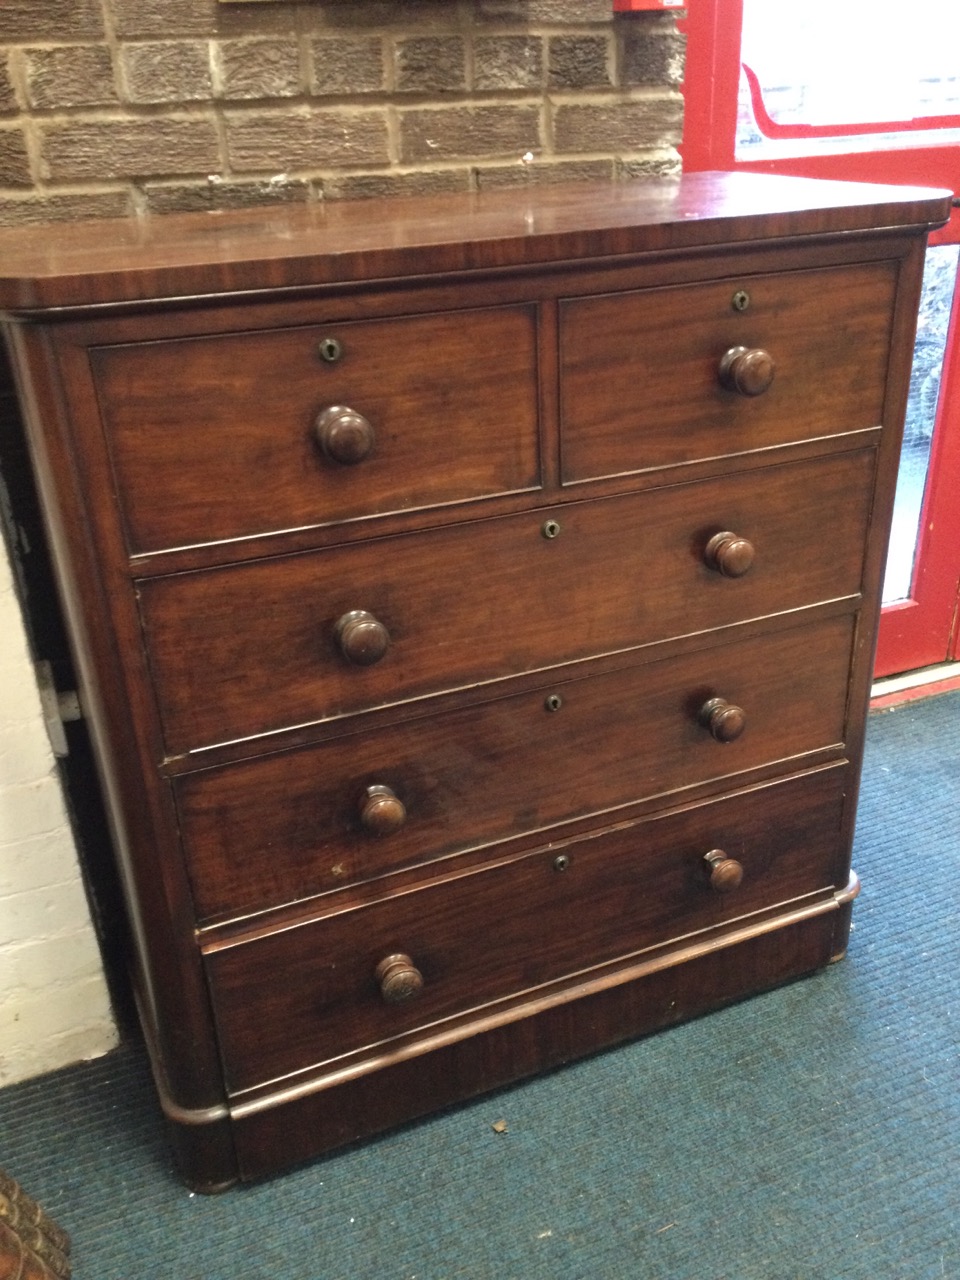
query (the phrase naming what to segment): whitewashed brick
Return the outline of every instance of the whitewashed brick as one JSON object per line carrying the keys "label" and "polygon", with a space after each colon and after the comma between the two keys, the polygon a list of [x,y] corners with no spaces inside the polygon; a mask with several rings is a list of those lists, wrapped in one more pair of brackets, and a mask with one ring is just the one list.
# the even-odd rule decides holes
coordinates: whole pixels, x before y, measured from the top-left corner
{"label": "whitewashed brick", "polygon": [[0,1085],[14,1083],[109,1051],[117,1042],[117,1034],[58,774],[41,715],[39,695],[8,560],[0,546]]}
{"label": "whitewashed brick", "polygon": [[[0,653],[0,688],[3,692],[4,703],[0,716],[4,723],[18,723],[32,719],[36,720],[40,715],[39,693],[33,669],[25,653],[19,654]],[[6,631],[11,624],[0,616],[0,628]],[[0,640],[0,648],[4,648],[4,641]],[[18,617],[15,626],[21,626]]]}
{"label": "whitewashed brick", "polygon": [[28,783],[5,787],[0,798],[0,850],[5,845],[36,837],[64,827],[66,822],[63,794],[58,776],[51,774]]}
{"label": "whitewashed brick", "polygon": [[76,852],[71,830],[64,828],[58,828],[43,835],[9,844],[0,846],[0,901],[15,894],[68,883],[77,878]]}
{"label": "whitewashed brick", "polygon": [[19,721],[0,719],[0,790],[36,780],[53,772],[55,764],[50,745],[43,722],[34,714],[28,719]]}
{"label": "whitewashed brick", "polygon": [[0,900],[0,952],[7,947],[24,943],[34,939],[72,932],[80,922],[89,922],[89,910],[84,890],[79,878],[59,884],[18,892]]}
{"label": "whitewashed brick", "polygon": [[20,945],[8,947],[3,953],[3,975],[7,998],[50,992],[71,987],[81,982],[85,983],[101,974],[102,963],[100,953],[90,929],[84,926],[65,934],[30,940]]}
{"label": "whitewashed brick", "polygon": [[101,1056],[117,1045],[117,1032],[101,975],[96,975],[60,989],[45,990],[14,1001],[0,1001],[0,1085],[6,1085],[41,1074],[71,1062]]}

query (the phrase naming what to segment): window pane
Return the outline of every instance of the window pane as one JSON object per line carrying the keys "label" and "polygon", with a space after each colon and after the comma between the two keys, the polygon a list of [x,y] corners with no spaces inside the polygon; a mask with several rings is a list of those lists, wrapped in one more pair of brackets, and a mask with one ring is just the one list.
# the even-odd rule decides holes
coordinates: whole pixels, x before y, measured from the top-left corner
{"label": "window pane", "polygon": [[[909,121],[927,116],[960,115],[960,4],[955,0],[925,0],[922,15],[909,18],[901,0],[744,0],[742,60],[758,77],[764,107],[776,125],[840,126],[868,124],[874,122]],[[736,153],[743,159],[769,149],[797,151],[796,144],[767,142],[756,127],[746,82],[741,81],[741,119]],[[819,139],[805,139],[802,151],[836,150],[836,144]],[[879,135],[874,135],[870,146],[884,146]],[[909,143],[919,143],[920,135],[910,135]]]}
{"label": "window pane", "polygon": [[919,531],[919,523],[928,470],[940,388],[943,359],[953,301],[960,249],[959,245],[943,245],[928,249],[925,270],[903,446],[896,494],[891,542],[882,600],[887,604],[910,597]]}

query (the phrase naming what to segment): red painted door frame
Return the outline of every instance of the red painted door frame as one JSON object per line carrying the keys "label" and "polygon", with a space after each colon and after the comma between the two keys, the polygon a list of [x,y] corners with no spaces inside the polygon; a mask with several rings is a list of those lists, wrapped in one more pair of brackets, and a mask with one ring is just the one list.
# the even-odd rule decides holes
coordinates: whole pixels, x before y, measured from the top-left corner
{"label": "red painted door frame", "polygon": [[[689,16],[683,24],[688,39],[685,84],[684,168],[689,171],[733,168],[852,180],[926,185],[960,191],[960,147],[956,145],[909,147],[894,151],[846,151],[783,159],[738,161],[735,152],[743,0],[690,0]],[[914,578],[910,598],[885,607],[881,621],[876,666],[878,676],[924,667],[960,657],[960,355],[960,290],[955,295],[928,482],[921,518]],[[950,224],[931,236],[931,244],[960,243],[960,208],[955,208]]]}

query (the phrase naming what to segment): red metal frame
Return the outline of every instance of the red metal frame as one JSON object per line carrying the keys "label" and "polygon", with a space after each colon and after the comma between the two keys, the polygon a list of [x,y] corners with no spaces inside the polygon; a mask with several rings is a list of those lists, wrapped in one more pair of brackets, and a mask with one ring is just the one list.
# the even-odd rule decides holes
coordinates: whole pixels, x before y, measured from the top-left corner
{"label": "red metal frame", "polygon": [[[911,597],[884,608],[875,666],[879,676],[938,663],[958,657],[960,610],[960,502],[956,501],[960,483],[960,361],[960,288],[955,294],[947,345],[952,358],[945,361],[938,414],[929,467],[930,478],[922,510]],[[947,422],[953,429],[942,429]]]}
{"label": "red metal frame", "polygon": [[[685,170],[740,169],[871,182],[934,186],[960,192],[960,145],[907,146],[902,149],[859,150],[738,162],[735,153],[743,0],[690,0],[689,16],[679,24],[687,35],[683,161]],[[910,598],[883,609],[875,673],[882,675],[932,665],[960,656],[960,494],[960,293],[954,301],[939,407]],[[957,126],[960,120],[954,116],[859,126],[777,126],[765,112],[757,120],[762,129],[789,130],[789,136],[825,137],[862,135],[879,130],[886,133]],[[960,243],[960,208],[955,208],[949,224],[931,235],[930,244]]]}
{"label": "red metal frame", "polygon": [[693,0],[687,18],[678,24],[687,36],[686,68],[684,89],[685,105],[685,123],[682,150],[685,170],[735,169],[735,144],[743,9],[742,0]]}
{"label": "red metal frame", "polygon": [[613,7],[614,12],[624,12],[658,10],[675,9],[685,8],[686,0],[614,0]]}
{"label": "red metal frame", "polygon": [[776,140],[795,139],[834,138],[874,134],[885,134],[932,130],[942,128],[960,128],[960,115],[923,116],[909,119],[880,122],[841,123],[817,125],[805,123],[782,124],[775,121],[770,115],[763,100],[762,91],[757,75],[747,63],[742,63],[742,71],[749,88],[751,104],[758,127],[765,137]]}

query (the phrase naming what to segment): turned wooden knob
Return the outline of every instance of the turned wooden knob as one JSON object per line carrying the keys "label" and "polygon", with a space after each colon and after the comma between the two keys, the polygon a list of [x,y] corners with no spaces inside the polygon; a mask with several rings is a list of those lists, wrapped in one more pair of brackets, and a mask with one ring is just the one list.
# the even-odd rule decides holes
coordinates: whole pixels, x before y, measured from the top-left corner
{"label": "turned wooden knob", "polygon": [[718,742],[727,743],[739,738],[746,726],[746,718],[744,710],[720,697],[715,697],[708,700],[701,708],[699,714],[699,721]]}
{"label": "turned wooden knob", "polygon": [[703,856],[709,876],[710,887],[717,892],[725,893],[736,889],[741,883],[743,876],[743,867],[738,861],[729,857],[723,850],[715,849]]}
{"label": "turned wooden knob", "polygon": [[721,359],[719,367],[719,377],[722,385],[728,389],[742,395],[751,397],[759,395],[767,391],[773,382],[776,369],[775,363],[769,353],[764,350],[737,346],[728,350]]}
{"label": "turned wooden knob", "polygon": [[366,666],[375,664],[385,655],[390,643],[389,633],[382,623],[366,610],[353,610],[340,617],[335,625],[335,637],[344,657],[354,665]]}
{"label": "turned wooden knob", "polygon": [[730,531],[723,531],[712,536],[705,547],[704,560],[707,565],[724,576],[735,578],[743,577],[749,570],[754,560],[755,550],[751,542]]}
{"label": "turned wooden knob", "polygon": [[406,820],[407,813],[404,805],[389,786],[378,784],[367,786],[359,806],[359,815],[361,823],[369,833],[380,836],[391,834],[402,827]]}
{"label": "turned wooden knob", "polygon": [[361,462],[370,455],[375,445],[375,433],[371,424],[363,415],[348,407],[342,406],[332,406],[323,410],[316,419],[314,429],[317,442],[326,457],[342,465],[352,465]]}
{"label": "turned wooden knob", "polygon": [[377,966],[375,975],[380,987],[382,998],[388,1003],[402,1003],[417,996],[423,988],[424,982],[422,975],[407,954],[396,953],[386,956]]}

